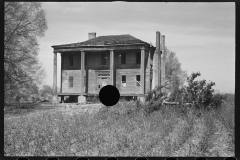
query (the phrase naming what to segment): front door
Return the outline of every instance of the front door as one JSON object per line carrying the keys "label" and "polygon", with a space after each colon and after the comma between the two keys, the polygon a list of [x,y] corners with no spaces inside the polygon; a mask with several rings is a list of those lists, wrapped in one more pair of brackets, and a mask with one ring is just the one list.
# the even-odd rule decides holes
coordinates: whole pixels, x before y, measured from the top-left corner
{"label": "front door", "polygon": [[110,84],[110,74],[98,74],[98,90],[99,90],[103,87]]}

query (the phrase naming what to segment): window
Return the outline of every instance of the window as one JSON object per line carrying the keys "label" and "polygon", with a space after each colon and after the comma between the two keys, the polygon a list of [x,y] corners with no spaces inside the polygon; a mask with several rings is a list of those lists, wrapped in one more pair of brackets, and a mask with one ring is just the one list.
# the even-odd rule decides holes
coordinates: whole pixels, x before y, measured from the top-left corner
{"label": "window", "polygon": [[105,53],[101,53],[101,65],[106,65],[107,59],[107,54]]}
{"label": "window", "polygon": [[141,62],[141,53],[140,52],[136,52],[136,64],[140,64]]}
{"label": "window", "polygon": [[140,86],[140,75],[136,75],[136,86]]}
{"label": "window", "polygon": [[69,76],[69,87],[73,87],[73,76]]}
{"label": "window", "polygon": [[69,55],[69,66],[73,66],[73,55]]}
{"label": "window", "polygon": [[121,60],[121,64],[126,64],[126,53],[122,53],[120,54]]}
{"label": "window", "polygon": [[122,75],[121,86],[122,87],[126,87],[126,75]]}

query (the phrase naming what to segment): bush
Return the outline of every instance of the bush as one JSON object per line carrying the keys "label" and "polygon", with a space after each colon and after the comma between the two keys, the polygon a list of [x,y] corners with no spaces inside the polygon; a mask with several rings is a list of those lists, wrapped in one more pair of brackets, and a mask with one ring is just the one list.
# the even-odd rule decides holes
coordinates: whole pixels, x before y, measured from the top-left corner
{"label": "bush", "polygon": [[211,101],[211,107],[209,108],[215,109],[219,108],[224,101],[225,99],[226,101],[226,97],[223,95],[219,94],[215,94],[214,96],[213,94],[213,97]]}
{"label": "bush", "polygon": [[162,103],[163,99],[158,99],[160,100],[151,100],[151,101],[144,104],[143,106],[143,110],[146,116],[147,115],[148,115],[155,111],[161,110],[159,109],[162,107]]}
{"label": "bush", "polygon": [[145,97],[145,100],[149,102],[152,101],[150,100],[156,101],[160,99],[165,96],[166,96],[166,93],[165,92],[161,92],[161,89],[165,86],[157,86],[156,88],[151,91],[149,91]]}
{"label": "bush", "polygon": [[182,87],[183,88],[175,88],[171,94],[170,97],[170,101],[171,101],[179,102],[179,104],[190,103],[196,107],[194,108],[201,109],[206,109],[210,107],[211,106],[215,109],[219,107],[221,105],[224,98],[224,97],[218,94],[214,95],[213,96],[214,89],[211,87],[215,85],[215,83],[210,81],[211,82],[207,83],[206,80],[196,80],[194,79],[201,75],[200,72],[195,73],[193,72],[187,79],[187,85]]}
{"label": "bush", "polygon": [[181,106],[183,102],[183,98],[185,93],[185,89],[184,88],[178,89],[180,88],[178,88],[174,89],[174,90],[171,94],[169,100],[171,102],[179,102],[179,103]]}

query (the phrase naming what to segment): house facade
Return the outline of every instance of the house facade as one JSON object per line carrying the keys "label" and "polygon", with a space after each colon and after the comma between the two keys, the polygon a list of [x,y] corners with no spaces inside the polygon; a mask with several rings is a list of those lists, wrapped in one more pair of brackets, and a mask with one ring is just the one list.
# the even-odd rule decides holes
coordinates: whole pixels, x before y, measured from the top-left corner
{"label": "house facade", "polygon": [[[143,96],[154,87],[152,83],[153,81],[158,85],[153,79],[155,71],[153,66],[154,62],[153,60],[156,49],[160,50],[156,53],[160,56],[157,61],[161,60],[160,43],[160,33],[157,31],[157,43],[156,48],[145,42],[130,35],[118,35],[102,36],[96,37],[96,33],[89,33],[88,35],[89,39],[84,42],[52,46],[54,50],[54,77],[53,83],[54,97],[53,102],[56,103],[60,101],[64,101],[64,97],[67,96],[71,97],[76,101],[80,102],[85,101],[85,96],[97,95],[102,87],[106,85],[113,85],[119,90],[120,96],[136,96],[140,97]],[[60,93],[57,93],[57,53],[61,54],[61,76]],[[161,62],[156,65],[159,75],[161,68]],[[161,83],[159,79],[157,81]]]}

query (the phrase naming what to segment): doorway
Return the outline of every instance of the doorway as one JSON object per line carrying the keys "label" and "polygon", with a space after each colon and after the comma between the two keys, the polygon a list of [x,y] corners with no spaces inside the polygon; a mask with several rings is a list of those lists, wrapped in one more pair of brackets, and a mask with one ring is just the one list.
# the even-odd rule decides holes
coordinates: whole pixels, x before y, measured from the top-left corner
{"label": "doorway", "polygon": [[110,85],[110,74],[98,74],[97,85],[98,90],[99,90],[103,87],[107,85]]}

